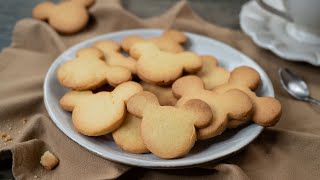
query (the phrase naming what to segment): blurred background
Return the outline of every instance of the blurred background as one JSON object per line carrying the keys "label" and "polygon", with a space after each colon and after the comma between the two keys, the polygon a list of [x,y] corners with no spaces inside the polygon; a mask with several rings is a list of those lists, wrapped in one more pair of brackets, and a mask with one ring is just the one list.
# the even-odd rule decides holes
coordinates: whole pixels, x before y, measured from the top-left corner
{"label": "blurred background", "polygon": [[[248,0],[188,0],[189,3],[194,11],[204,19],[215,24],[223,26],[234,29],[240,29],[239,20],[239,15],[242,5]],[[9,1],[2,2],[0,8],[0,50],[10,45],[11,39],[11,33],[16,22],[20,19],[28,17],[31,17],[33,7],[37,4],[45,0],[7,0]],[[163,13],[167,10],[174,4],[179,0],[122,0],[123,6],[130,11],[140,17],[146,18],[159,15]],[[59,2],[59,0],[51,0],[55,2]]]}

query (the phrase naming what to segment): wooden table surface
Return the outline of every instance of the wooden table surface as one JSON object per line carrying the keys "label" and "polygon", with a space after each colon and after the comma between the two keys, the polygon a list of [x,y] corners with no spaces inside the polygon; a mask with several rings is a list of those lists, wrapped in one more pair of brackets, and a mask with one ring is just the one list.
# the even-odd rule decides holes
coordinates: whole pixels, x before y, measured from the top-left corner
{"label": "wooden table surface", "polygon": [[[240,29],[239,22],[239,14],[241,7],[248,0],[189,0],[190,5],[196,13],[206,20],[215,24],[234,29]],[[38,3],[45,0],[9,0],[0,5],[0,50],[10,45],[11,41],[11,36],[13,28],[16,22],[22,18],[31,17],[32,8]],[[148,17],[160,15],[164,12],[175,3],[178,1],[176,0],[122,0],[123,6],[127,9],[140,17]],[[5,161],[0,159],[0,179],[13,179],[11,168],[12,164],[10,159]],[[58,0],[53,0],[56,2]]]}

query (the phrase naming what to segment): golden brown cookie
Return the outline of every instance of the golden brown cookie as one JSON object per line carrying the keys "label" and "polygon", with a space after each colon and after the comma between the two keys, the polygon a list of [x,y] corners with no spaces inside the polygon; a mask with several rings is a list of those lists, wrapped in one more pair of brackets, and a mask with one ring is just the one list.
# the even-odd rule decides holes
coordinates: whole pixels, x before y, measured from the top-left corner
{"label": "golden brown cookie", "polygon": [[125,57],[125,56],[121,54],[120,49],[120,44],[119,46],[116,42],[109,40],[106,40],[102,41],[95,42],[93,46],[104,52],[105,59],[108,65],[119,66],[126,68],[131,71],[132,74],[136,74],[136,60],[130,57]]}
{"label": "golden brown cookie", "polygon": [[86,25],[89,19],[89,15],[86,8],[90,7],[94,2],[94,0],[67,0],[69,1],[64,1],[58,4],[53,3],[48,1],[41,3],[34,7],[32,14],[34,18],[41,20],[47,20],[50,25],[59,32],[68,34],[75,33],[83,29]]}
{"label": "golden brown cookie", "polygon": [[129,113],[126,116],[124,121],[120,127],[112,133],[113,138],[116,144],[120,147],[125,151],[131,153],[140,154],[144,153],[148,153],[149,151],[145,145],[142,138],[141,133],[141,118],[139,118]]}
{"label": "golden brown cookie", "polygon": [[202,66],[202,62],[199,56],[194,53],[185,51],[180,53],[174,53],[162,51],[156,46],[152,43],[140,42],[134,44],[130,50],[131,51],[135,51],[139,56],[136,67],[139,78],[146,82],[151,84],[162,85],[169,85],[173,83],[177,79],[182,76],[183,72],[191,73],[195,73],[200,70]]}
{"label": "golden brown cookie", "polygon": [[185,50],[184,49],[181,45],[185,43],[187,41],[187,37],[182,32],[175,30],[168,30],[163,33],[160,37],[155,37],[146,39],[140,36],[132,35],[134,36],[129,36],[124,39],[121,44],[123,49],[127,52],[129,52],[130,51],[130,55],[135,58],[138,58],[137,53],[136,55],[134,51],[131,51],[130,50],[133,45],[134,44],[138,42],[149,42],[153,43],[161,50],[176,53],[182,52]]}
{"label": "golden brown cookie", "polygon": [[133,95],[143,90],[140,84],[130,81],[121,84],[115,88],[112,92],[106,92],[104,91],[94,94],[90,91],[71,91],[65,94],[60,101],[61,107],[68,111],[72,111],[72,122],[75,129],[80,133],[89,136],[97,136],[104,135],[113,131],[119,127],[123,121],[126,113],[126,109],[125,105],[128,99]]}
{"label": "golden brown cookie", "polygon": [[232,89],[223,93],[219,94],[209,90],[204,90],[204,84],[199,77],[190,75],[191,76],[186,76],[179,79],[172,85],[172,89],[173,93],[176,97],[180,98],[175,106],[179,107],[184,105],[188,100],[193,99],[198,99],[202,100],[208,104],[211,108],[213,115],[213,120],[211,124],[205,128],[199,129],[197,133],[197,137],[201,140],[208,139],[221,134],[226,128],[229,120],[235,120],[239,121],[243,123],[247,121],[248,117],[252,114],[252,104],[250,98],[243,92],[237,89]]}
{"label": "golden brown cookie", "polygon": [[230,74],[230,72],[223,68],[218,66],[218,62],[216,58],[212,56],[206,55],[202,55],[201,58],[203,62],[203,64],[202,69],[196,74],[202,79],[203,83],[204,81],[205,89],[211,90],[215,87],[216,87],[225,83],[229,80]]}
{"label": "golden brown cookie", "polygon": [[58,79],[61,85],[65,87],[70,88],[76,90],[89,90],[97,88],[105,84],[116,86],[124,82],[131,80],[131,75],[130,71],[125,68],[117,66],[111,66],[106,64],[103,60],[103,54],[100,50],[93,48],[85,48],[78,51],[76,58],[66,62],[59,67],[57,74]]}
{"label": "golden brown cookie", "polygon": [[156,95],[159,101],[160,105],[164,106],[165,105],[174,106],[176,103],[178,99],[173,95],[172,91],[171,86],[159,86],[147,83],[142,81],[140,83],[145,91],[148,91]]}
{"label": "golden brown cookie", "polygon": [[178,108],[173,106],[160,106],[157,97],[153,94],[147,91],[143,91],[131,97],[128,101],[127,108],[130,113],[142,118],[141,127],[141,132],[144,143],[149,150],[158,157],[165,158],[175,158],[183,156],[188,153],[193,146],[197,138],[196,135],[196,128],[203,128],[212,122],[212,115],[210,107],[203,101],[194,99],[186,102],[185,104]]}
{"label": "golden brown cookie", "polygon": [[276,124],[279,120],[281,116],[281,106],[280,102],[276,99],[272,97],[258,97],[253,91],[257,89],[261,80],[260,81],[260,76],[258,72],[252,68],[246,66],[242,66],[232,70],[230,78],[228,83],[222,85],[215,88],[213,92],[220,93],[224,93],[232,89],[238,89],[242,91],[247,94],[250,98],[253,104],[253,113],[252,120],[256,123],[262,126],[272,126]]}

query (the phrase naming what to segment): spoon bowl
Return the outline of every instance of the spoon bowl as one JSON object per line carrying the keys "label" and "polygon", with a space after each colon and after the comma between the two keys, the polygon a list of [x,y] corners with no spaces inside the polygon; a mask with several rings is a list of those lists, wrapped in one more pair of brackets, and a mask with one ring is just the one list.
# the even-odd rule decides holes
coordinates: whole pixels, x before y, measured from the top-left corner
{"label": "spoon bowl", "polygon": [[302,79],[302,78],[293,73],[289,70],[285,68],[279,70],[280,80],[281,84],[290,95],[298,99],[302,100],[308,97],[309,97],[310,93],[307,85]]}
{"label": "spoon bowl", "polygon": [[303,79],[299,76],[295,74],[291,71],[290,70],[285,68],[281,68],[279,71],[280,81],[282,86],[290,95],[299,100],[301,100],[309,102],[316,104],[320,104],[319,100],[314,99],[310,97],[310,94],[309,89],[307,85]]}

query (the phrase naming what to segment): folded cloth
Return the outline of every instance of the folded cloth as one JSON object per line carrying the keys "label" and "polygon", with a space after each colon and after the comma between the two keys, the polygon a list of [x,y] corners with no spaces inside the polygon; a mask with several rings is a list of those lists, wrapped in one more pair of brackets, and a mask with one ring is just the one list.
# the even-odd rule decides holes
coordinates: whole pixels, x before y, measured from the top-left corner
{"label": "folded cloth", "polygon": [[[285,61],[271,53],[256,46],[243,32],[231,30],[208,23],[195,14],[190,8],[186,1],[181,1],[161,16],[145,19],[139,18],[124,9],[119,1],[113,0],[106,1],[98,0],[89,11],[93,16],[87,29],[81,32],[70,36],[66,36],[56,33],[47,23],[32,19],[24,19],[18,22],[14,29],[11,47],[3,50],[0,55],[0,131],[9,135],[14,139],[8,142],[0,141],[0,166],[1,161],[12,158],[13,164],[12,170],[15,179],[30,179],[34,178],[49,179],[113,179],[121,176],[124,179],[131,179],[135,177],[143,179],[204,179],[208,178],[227,179],[316,179],[320,178],[320,109],[304,102],[297,101],[287,95],[281,88],[277,72],[280,67],[288,67],[303,76],[310,86],[313,96],[320,98],[320,90],[316,91],[316,85],[320,84],[319,69],[308,64]],[[53,123],[47,113],[43,101],[43,83],[45,75],[49,67],[56,57],[70,46],[92,37],[116,31],[136,28],[172,28],[201,34],[218,40],[228,44],[248,55],[258,63],[267,73],[271,79],[275,89],[276,97],[281,101],[283,108],[283,115],[281,121],[274,127],[265,129],[257,139],[238,153],[221,161],[190,169],[164,170],[156,170],[130,167],[101,158],[89,152],[64,135]],[[41,155],[47,150],[52,152],[60,159],[60,163],[55,170],[45,172],[39,162]]]}

